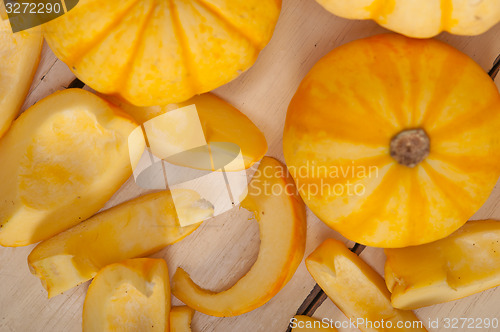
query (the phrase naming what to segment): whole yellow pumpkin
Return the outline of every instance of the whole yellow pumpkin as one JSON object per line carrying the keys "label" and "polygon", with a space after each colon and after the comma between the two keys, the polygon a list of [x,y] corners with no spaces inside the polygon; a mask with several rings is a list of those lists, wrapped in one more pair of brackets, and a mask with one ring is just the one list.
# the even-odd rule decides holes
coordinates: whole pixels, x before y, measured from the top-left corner
{"label": "whole yellow pumpkin", "polygon": [[387,247],[401,247],[426,243],[445,237],[463,225],[486,200],[500,175],[500,95],[493,81],[472,59],[450,46],[438,41],[413,39],[393,34],[387,34],[354,41],[336,49],[319,61],[303,80],[289,106],[284,131],[284,155],[290,171],[305,202],[319,218],[351,240],[372,246]]}
{"label": "whole yellow pumpkin", "polygon": [[433,37],[443,31],[459,35],[477,35],[485,32],[500,21],[500,1],[496,0],[346,0],[317,0],[325,9],[338,16],[351,19],[371,19],[388,29],[410,37],[423,38]]}
{"label": "whole yellow pumpkin", "polygon": [[259,53],[270,40],[281,9],[281,0],[80,0],[77,6],[66,14],[44,25],[46,40],[56,55],[69,66],[76,76],[94,89],[102,93],[118,95],[136,106],[164,105],[184,101],[195,95],[212,90],[234,79],[254,63]]}

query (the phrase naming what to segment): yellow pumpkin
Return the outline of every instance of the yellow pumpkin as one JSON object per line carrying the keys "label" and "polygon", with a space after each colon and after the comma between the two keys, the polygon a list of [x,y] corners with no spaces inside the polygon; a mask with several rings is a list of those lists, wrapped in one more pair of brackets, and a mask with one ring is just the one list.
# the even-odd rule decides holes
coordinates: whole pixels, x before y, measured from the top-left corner
{"label": "yellow pumpkin", "polygon": [[393,34],[387,34],[354,41],[336,49],[319,61],[303,80],[289,106],[284,133],[284,153],[287,164],[304,201],[319,218],[351,240],[372,246],[388,247],[401,247],[426,243],[445,237],[463,225],[487,199],[500,174],[500,95],[493,81],[473,60],[455,49],[439,41],[413,39]]}
{"label": "yellow pumpkin", "polygon": [[433,37],[443,31],[459,35],[477,35],[485,32],[500,21],[500,2],[496,0],[423,0],[415,1],[401,0],[317,0],[325,9],[338,16],[351,19],[371,19],[386,28],[410,37],[421,38]]}
{"label": "yellow pumpkin", "polygon": [[45,25],[45,38],[56,55],[70,67],[77,77],[99,92],[118,95],[136,106],[153,106],[184,101],[195,95],[212,90],[234,79],[254,63],[259,53],[270,40],[281,9],[281,0],[200,0],[196,1],[182,0],[125,0],[121,1],[101,0],[80,0],[77,6],[69,12]]}

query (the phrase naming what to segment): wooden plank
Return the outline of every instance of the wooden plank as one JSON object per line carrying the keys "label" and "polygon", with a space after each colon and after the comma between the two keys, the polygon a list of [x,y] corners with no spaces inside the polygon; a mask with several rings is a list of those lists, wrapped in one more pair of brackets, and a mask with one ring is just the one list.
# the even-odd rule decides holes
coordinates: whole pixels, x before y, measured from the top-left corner
{"label": "wooden plank", "polygon": [[[282,135],[287,106],[300,82],[316,61],[334,48],[352,40],[387,31],[374,23],[367,21],[352,21],[339,18],[327,12],[313,0],[290,0],[283,2],[283,11],[272,41],[261,54],[256,64],[236,80],[216,90],[216,94],[229,101],[252,119],[265,134],[269,144],[268,154],[282,160]],[[231,285],[248,270],[256,258],[259,243],[257,223],[247,220],[251,216],[244,210],[234,209],[204,224],[193,234],[178,244],[168,247],[153,256],[167,259],[171,276],[178,265],[184,267],[200,285],[215,290],[221,290]],[[33,246],[21,248],[0,248],[0,331],[81,331],[81,310],[88,282],[48,301],[39,280],[29,273],[25,259]],[[314,288],[315,283],[302,263],[289,284],[267,304],[247,314],[230,318],[218,318],[196,313],[193,322],[193,331],[244,331],[281,332],[286,330],[290,320]],[[69,70],[45,45],[41,63],[23,110],[54,91],[68,87],[75,77]],[[421,309],[416,313],[423,318],[463,315],[482,317],[487,314],[499,316],[499,290],[495,289],[466,299],[447,304]],[[441,34],[438,38],[458,48],[476,60],[485,71],[490,69],[494,60],[500,53],[500,25],[484,34],[474,37],[464,37]],[[345,239],[329,228],[308,211],[308,227],[306,256],[327,238],[339,238],[351,247],[354,243]],[[105,206],[107,208],[146,192],[129,179]],[[488,201],[475,217],[500,217],[500,189],[498,185]],[[384,256],[380,249],[366,248],[361,256],[381,274],[383,268]],[[343,320],[347,318],[327,299],[315,312],[314,316]],[[310,314],[317,300],[306,304]],[[321,293],[316,288],[313,299]],[[500,88],[500,78],[495,80]],[[175,298],[173,304],[181,304]]]}
{"label": "wooden plank", "polygon": [[51,51],[46,42],[44,42],[41,59],[36,73],[35,75],[27,97],[20,111],[24,111],[38,101],[59,90],[65,89],[75,78],[75,76],[63,62],[57,59],[53,52]]}

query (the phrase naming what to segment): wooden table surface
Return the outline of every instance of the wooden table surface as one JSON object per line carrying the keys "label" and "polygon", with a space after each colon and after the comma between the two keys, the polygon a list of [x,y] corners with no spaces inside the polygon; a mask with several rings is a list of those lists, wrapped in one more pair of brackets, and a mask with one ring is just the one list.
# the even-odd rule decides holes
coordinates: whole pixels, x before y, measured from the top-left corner
{"label": "wooden table surface", "polygon": [[[283,161],[282,135],[287,107],[301,80],[315,63],[332,49],[350,41],[387,31],[372,22],[344,20],[328,13],[313,0],[284,0],[282,13],[272,40],[261,54],[256,64],[236,80],[216,90],[217,94],[241,110],[264,132],[269,145],[268,154]],[[246,210],[236,208],[204,223],[197,231],[181,242],[167,248],[152,256],[166,258],[171,276],[178,265],[182,266],[201,286],[217,291],[227,288],[245,274],[256,259],[259,245],[258,226]],[[48,300],[39,280],[29,272],[26,259],[33,246],[17,248],[0,248],[0,331],[32,332],[37,331],[81,331],[81,319],[82,307],[88,283]],[[291,281],[267,304],[247,314],[230,318],[216,318],[196,312],[192,325],[193,331],[240,332],[285,332],[291,319],[316,284],[302,262]],[[416,310],[417,314],[427,326],[429,320],[440,320],[440,328],[429,328],[430,331],[444,331],[442,319],[457,317],[500,318],[500,287],[461,300]],[[55,91],[66,88],[76,78],[64,64],[56,58],[45,44],[40,65],[23,110]],[[500,51],[500,24],[486,33],[475,37],[464,37],[442,34],[436,38],[451,44],[469,55],[488,72]],[[343,238],[326,226],[309,211],[306,256],[327,238]],[[500,188],[498,184],[489,200],[473,218],[478,219],[489,218],[500,219]],[[107,204],[107,208],[144,193],[130,178]],[[381,249],[365,248],[360,256],[382,274],[385,257]],[[328,298],[315,310],[314,317],[347,320]],[[177,306],[181,302],[173,297],[173,304]],[[355,243],[343,239],[350,247]],[[496,85],[500,87],[500,78]]]}

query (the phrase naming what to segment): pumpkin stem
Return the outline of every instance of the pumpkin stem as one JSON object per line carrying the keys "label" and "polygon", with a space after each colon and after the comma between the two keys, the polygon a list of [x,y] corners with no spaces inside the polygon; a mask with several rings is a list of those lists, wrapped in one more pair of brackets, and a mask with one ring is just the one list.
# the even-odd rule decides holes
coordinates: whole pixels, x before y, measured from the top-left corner
{"label": "pumpkin stem", "polygon": [[390,155],[400,164],[412,168],[425,159],[428,155],[430,151],[430,140],[424,129],[407,129],[409,130],[404,130],[392,138],[390,145]]}

